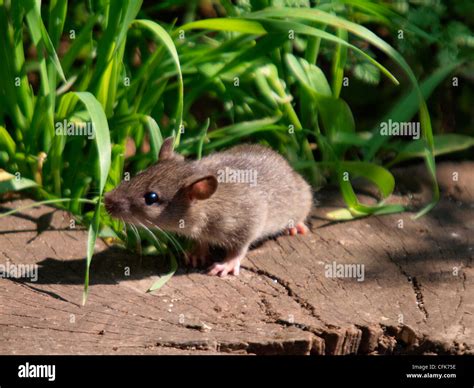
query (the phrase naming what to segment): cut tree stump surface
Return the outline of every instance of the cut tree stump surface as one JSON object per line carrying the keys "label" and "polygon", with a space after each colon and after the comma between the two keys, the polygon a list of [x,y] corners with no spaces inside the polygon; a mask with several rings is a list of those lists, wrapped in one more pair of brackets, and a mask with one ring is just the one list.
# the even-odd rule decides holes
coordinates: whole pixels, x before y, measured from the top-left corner
{"label": "cut tree stump surface", "polygon": [[[366,218],[344,223],[331,223],[323,218],[327,212],[342,204],[338,191],[326,189],[316,194],[317,204],[309,221],[312,233],[306,236],[283,236],[267,241],[250,252],[238,277],[218,278],[181,268],[166,285],[151,294],[145,292],[167,268],[160,257],[140,257],[98,241],[92,265],[90,294],[86,306],[81,306],[84,276],[87,230],[71,227],[68,213],[48,207],[31,208],[19,214],[0,219],[0,265],[38,264],[38,281],[0,277],[0,354],[379,354],[472,354],[474,347],[474,297],[472,260],[474,255],[474,162],[440,164],[438,172],[443,198],[437,207],[425,217],[413,221],[414,212]],[[418,205],[430,197],[423,167],[409,167],[398,172],[401,183],[391,202]],[[363,265],[364,279],[328,277],[328,267],[339,264]],[[1,211],[31,203],[30,199],[1,203]],[[366,189],[361,201],[373,201],[370,190]]]}

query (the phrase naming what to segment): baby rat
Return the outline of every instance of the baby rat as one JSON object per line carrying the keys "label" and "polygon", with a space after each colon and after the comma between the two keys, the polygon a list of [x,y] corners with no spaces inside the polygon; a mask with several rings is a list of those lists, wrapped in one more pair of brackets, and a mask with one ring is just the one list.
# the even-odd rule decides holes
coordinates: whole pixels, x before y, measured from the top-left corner
{"label": "baby rat", "polygon": [[313,201],[311,188],[300,175],[295,172],[281,155],[266,147],[258,145],[239,145],[222,152],[217,152],[198,160],[188,160],[173,151],[174,138],[167,138],[160,149],[158,162],[128,181],[124,181],[116,188],[105,195],[105,207],[112,216],[133,224],[153,226],[188,237],[196,242],[196,248],[189,258],[195,268],[199,260],[204,265],[209,258],[209,246],[219,246],[226,251],[225,260],[212,264],[207,274],[223,276],[230,274],[238,275],[241,262],[252,243],[285,231],[291,235],[307,233],[308,229],[304,223],[310,211]]}

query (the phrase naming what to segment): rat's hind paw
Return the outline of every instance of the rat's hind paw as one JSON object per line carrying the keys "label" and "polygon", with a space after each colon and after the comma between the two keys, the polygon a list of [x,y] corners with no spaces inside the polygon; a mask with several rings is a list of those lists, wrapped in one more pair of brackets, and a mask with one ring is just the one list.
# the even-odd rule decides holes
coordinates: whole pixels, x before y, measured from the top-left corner
{"label": "rat's hind paw", "polygon": [[187,266],[191,265],[194,269],[199,266],[205,266],[210,260],[210,254],[208,245],[204,243],[196,245],[194,249],[189,252],[186,252],[185,257],[185,262]]}
{"label": "rat's hind paw", "polygon": [[296,227],[291,227],[285,230],[285,234],[288,235],[294,236],[298,234],[303,234],[301,235],[308,234],[309,232],[309,228],[302,222],[298,222],[300,223],[297,223]]}
{"label": "rat's hind paw", "polygon": [[297,232],[300,234],[304,235],[309,233],[310,231],[308,227],[303,223],[305,222],[299,222],[296,226]]}
{"label": "rat's hind paw", "polygon": [[240,258],[237,257],[223,262],[214,263],[208,270],[207,273],[209,275],[217,275],[223,277],[229,274],[234,274],[232,275],[238,276],[240,271]]}
{"label": "rat's hind paw", "polygon": [[195,268],[199,266],[204,266],[208,261],[208,257],[200,255],[193,253],[186,253],[185,258],[186,265]]}

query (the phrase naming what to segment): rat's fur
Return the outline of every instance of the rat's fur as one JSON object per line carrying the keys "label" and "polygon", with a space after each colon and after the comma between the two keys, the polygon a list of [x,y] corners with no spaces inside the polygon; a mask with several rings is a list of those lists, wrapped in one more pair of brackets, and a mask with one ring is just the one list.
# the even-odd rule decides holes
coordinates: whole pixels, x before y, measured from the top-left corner
{"label": "rat's fur", "polygon": [[[202,243],[223,247],[227,250],[237,252],[243,247],[245,251],[251,243],[269,236],[277,234],[304,221],[309,214],[313,201],[311,188],[300,175],[295,172],[284,158],[269,148],[258,145],[240,145],[225,151],[214,153],[198,161],[186,160],[172,151],[172,140],[167,139],[160,152],[160,161],[129,181],[125,181],[111,192],[107,193],[105,200],[107,210],[114,216],[132,223],[151,223],[167,231],[175,232]],[[218,172],[226,169],[256,171],[256,184],[242,183],[217,182]],[[205,199],[197,199],[190,194],[196,182],[200,182],[200,187],[209,190],[204,194]],[[149,206],[145,204],[144,195],[148,192],[157,192],[160,203]]]}

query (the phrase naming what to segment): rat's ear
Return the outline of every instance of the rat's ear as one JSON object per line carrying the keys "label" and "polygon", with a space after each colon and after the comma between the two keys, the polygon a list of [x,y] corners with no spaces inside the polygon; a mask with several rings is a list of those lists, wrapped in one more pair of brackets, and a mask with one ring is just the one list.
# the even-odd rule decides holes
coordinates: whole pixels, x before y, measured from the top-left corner
{"label": "rat's ear", "polygon": [[210,198],[215,192],[217,190],[218,182],[216,177],[212,175],[206,175],[202,176],[193,176],[188,179],[185,185],[185,189],[187,193],[190,200],[204,200]]}
{"label": "rat's ear", "polygon": [[164,141],[159,152],[159,161],[160,161],[172,158],[174,154],[173,149],[174,141],[174,137],[169,137],[164,140]]}

